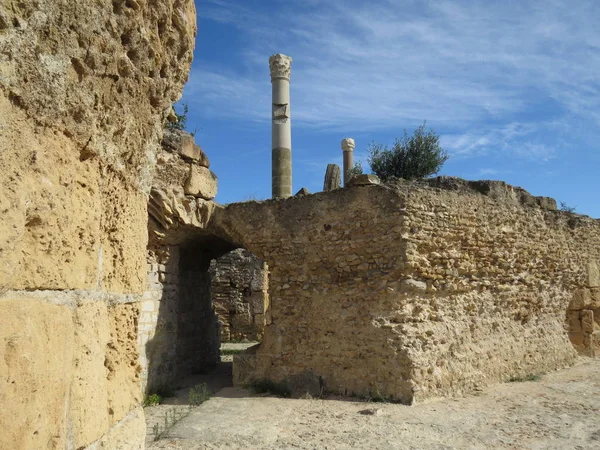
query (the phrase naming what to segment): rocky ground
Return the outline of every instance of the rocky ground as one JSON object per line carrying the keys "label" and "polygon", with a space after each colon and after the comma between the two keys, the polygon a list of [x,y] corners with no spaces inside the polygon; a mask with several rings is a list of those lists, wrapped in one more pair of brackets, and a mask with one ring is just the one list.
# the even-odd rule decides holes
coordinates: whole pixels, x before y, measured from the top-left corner
{"label": "rocky ground", "polygon": [[[449,399],[413,406],[355,401],[348,399],[286,399],[269,396],[258,396],[248,391],[231,387],[223,387],[208,401],[196,408],[185,411],[187,415],[162,435],[161,439],[154,441],[151,431],[152,424],[157,422],[166,409],[185,406],[167,405],[146,409],[149,431],[148,448],[176,450],[219,449],[489,449],[600,449],[600,360],[582,359],[577,365],[569,369],[545,375],[533,381],[519,381],[498,385],[464,398]],[[227,374],[226,364],[220,374]]]}

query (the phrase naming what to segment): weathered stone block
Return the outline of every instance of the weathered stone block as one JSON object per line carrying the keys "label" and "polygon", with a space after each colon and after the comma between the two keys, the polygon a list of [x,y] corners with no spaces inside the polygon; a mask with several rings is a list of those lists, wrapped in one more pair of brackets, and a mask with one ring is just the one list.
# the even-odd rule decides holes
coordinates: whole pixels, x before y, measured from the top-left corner
{"label": "weathered stone block", "polygon": [[199,197],[206,200],[213,200],[217,193],[217,186],[218,180],[215,174],[207,168],[193,164],[190,167],[189,174],[184,187],[185,194],[194,196],[195,197]]}
{"label": "weathered stone block", "polygon": [[326,171],[323,190],[326,192],[335,190],[341,188],[341,171],[339,166],[335,164],[328,164]]}
{"label": "weathered stone block", "polygon": [[591,300],[589,306],[590,309],[600,309],[600,289],[598,288],[593,288],[595,289],[591,289]]}
{"label": "weathered stone block", "polygon": [[307,395],[307,394],[313,397],[319,397],[322,393],[321,378],[317,375],[310,371],[306,370],[290,377],[286,380],[286,384],[290,391],[293,397],[301,397]]}
{"label": "weathered stone block", "polygon": [[133,303],[128,304],[119,304],[109,307],[108,312],[110,337],[106,347],[106,358],[104,364],[107,370],[108,405],[109,421],[111,425],[120,420],[131,410],[135,408],[140,404],[142,399],[139,354],[137,344],[137,340],[140,305]]}
{"label": "weathered stone block", "polygon": [[265,324],[265,315],[260,313],[254,315],[254,324],[261,330],[264,328]]}
{"label": "weathered stone block", "polygon": [[3,428],[0,434],[0,449],[62,449],[67,447],[67,413],[66,408],[73,371],[72,363],[74,352],[73,343],[74,329],[71,310],[67,307],[54,305],[32,298],[21,298],[17,300],[0,298],[0,383],[0,422]]}
{"label": "weathered stone block", "polygon": [[592,298],[591,293],[589,289],[582,288],[576,291],[573,297],[569,306],[569,310],[580,310],[590,306],[592,302]]}
{"label": "weathered stone block", "polygon": [[581,324],[582,330],[586,333],[593,333],[594,331],[594,314],[592,310],[582,310],[581,313]]}
{"label": "weathered stone block", "polygon": [[587,286],[593,288],[600,287],[600,270],[596,261],[589,261],[587,269]]}
{"label": "weathered stone block", "polygon": [[582,332],[581,315],[581,311],[568,311],[567,316],[568,331],[576,333],[578,332]]}
{"label": "weathered stone block", "polygon": [[248,386],[257,381],[256,377],[256,352],[260,344],[250,347],[243,352],[234,355],[233,360],[233,383],[237,386]]}
{"label": "weathered stone block", "polygon": [[581,331],[577,332],[569,332],[568,335],[570,341],[576,348],[580,348],[580,349],[584,347],[584,340],[585,334]]}
{"label": "weathered stone block", "polygon": [[137,408],[128,413],[126,417],[118,423],[106,433],[98,443],[98,450],[115,450],[119,449],[128,450],[142,450],[145,448],[146,424],[144,417],[144,412],[142,408]]}
{"label": "weathered stone block", "polygon": [[245,329],[249,327],[253,324],[253,320],[252,316],[248,313],[241,313],[233,315],[231,320],[231,324],[233,329],[238,330],[243,333]]}
{"label": "weathered stone block", "polygon": [[185,131],[177,130],[167,130],[164,134],[162,144],[164,149],[172,152],[176,152],[183,157],[195,162],[199,165],[208,168],[210,167],[209,159],[202,149],[195,142],[194,137]]}
{"label": "weathered stone block", "polygon": [[380,180],[376,175],[370,174],[359,174],[361,175],[356,175],[351,178],[348,182],[348,186],[358,186],[373,185],[377,185],[382,184]]}
{"label": "weathered stone block", "polygon": [[251,314],[264,314],[266,310],[266,305],[265,298],[267,294],[262,291],[252,294],[249,301],[251,309]]}
{"label": "weathered stone block", "polygon": [[427,290],[427,285],[425,282],[417,280],[411,279],[406,279],[408,280],[404,280],[400,283],[401,289],[401,291],[416,292],[423,292]]}
{"label": "weathered stone block", "polygon": [[[15,289],[78,289],[96,287],[98,276],[98,261],[101,256],[102,221],[103,211],[100,194],[100,177],[94,164],[79,162],[78,150],[73,143],[62,134],[55,134],[50,131],[33,132],[24,125],[26,118],[22,111],[16,111],[14,119],[21,124],[18,129],[12,130],[4,124],[0,137],[0,196],[0,209],[2,216],[0,223],[0,286],[9,286]],[[10,101],[0,94],[0,114],[5,124],[10,121]],[[31,155],[32,161],[26,160],[25,155]]]}
{"label": "weathered stone block", "polygon": [[580,352],[583,356],[594,357],[596,356],[596,345],[594,345],[594,337],[598,338],[593,334],[587,333],[583,333],[583,345]]}
{"label": "weathered stone block", "polygon": [[104,365],[109,337],[108,311],[105,302],[96,302],[83,305],[77,308],[74,314],[74,346],[73,381],[71,385],[69,408],[74,444],[74,448],[82,448],[94,441],[104,434],[109,427],[108,399],[106,369]]}

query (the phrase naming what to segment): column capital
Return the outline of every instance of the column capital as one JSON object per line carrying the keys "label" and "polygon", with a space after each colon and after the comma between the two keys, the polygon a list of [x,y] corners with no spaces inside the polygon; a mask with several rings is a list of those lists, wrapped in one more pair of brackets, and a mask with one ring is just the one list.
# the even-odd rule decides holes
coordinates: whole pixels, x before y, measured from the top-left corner
{"label": "column capital", "polygon": [[269,62],[270,70],[271,80],[278,78],[290,79],[292,58],[288,56],[279,53],[274,55],[269,58]]}
{"label": "column capital", "polygon": [[355,147],[355,143],[354,139],[350,138],[346,138],[341,141],[341,146],[343,151],[347,152],[351,152],[353,151]]}

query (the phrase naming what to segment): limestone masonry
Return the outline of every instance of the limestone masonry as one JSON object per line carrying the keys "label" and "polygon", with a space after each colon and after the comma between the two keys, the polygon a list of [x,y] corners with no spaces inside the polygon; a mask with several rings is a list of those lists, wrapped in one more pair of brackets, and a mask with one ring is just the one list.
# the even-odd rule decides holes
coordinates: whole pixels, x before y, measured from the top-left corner
{"label": "limestone masonry", "polygon": [[[185,132],[163,130],[188,76],[196,31],[196,14],[193,0],[34,1],[3,0],[0,6],[0,403],[0,449],[136,450],[144,447],[145,430],[143,397],[217,365],[221,340],[261,338],[262,342],[234,358],[234,383],[244,385],[270,380],[287,387],[296,395],[328,392],[401,401],[408,404],[429,399],[471,393],[487,385],[572,365],[578,355],[597,356],[600,352],[600,220],[557,210],[555,201],[500,182],[468,181],[447,177],[382,185],[374,175],[355,175],[344,189],[338,189],[340,170],[332,167],[326,184],[337,189],[312,195],[303,188],[292,198],[289,84],[291,58],[278,54],[270,59],[273,94],[273,200],[220,205],[214,202],[218,181],[203,150]],[[343,141],[345,172],[351,164],[353,141]]]}
{"label": "limestone masonry", "polygon": [[[578,353],[592,355],[598,352],[600,221],[556,210],[556,202],[499,182],[469,182],[454,178],[440,177],[417,183],[378,184],[375,178],[365,175],[349,188],[286,199],[211,206],[187,197],[162,198],[161,210],[165,212],[163,238],[184,248],[191,244],[197,257],[215,259],[239,246],[265,261],[269,268],[269,300],[262,343],[234,359],[234,382],[244,385],[265,379],[286,384],[297,393],[326,391],[367,397],[380,396],[406,403],[473,392],[486,385],[551,370],[571,364]],[[210,358],[197,364],[211,364]]]}
{"label": "limestone masonry", "polygon": [[265,313],[269,305],[268,288],[268,268],[265,262],[258,258],[248,251],[243,249],[237,249],[211,262],[209,271],[211,276],[211,290],[212,304],[219,321],[221,343],[233,340],[245,340],[254,341],[262,339],[265,325]]}
{"label": "limestone masonry", "polygon": [[[193,240],[204,225],[196,215],[199,211],[211,211],[215,204],[211,201],[217,189],[217,177],[209,170],[210,164],[207,156],[188,133],[177,131],[166,131],[162,143],[162,149],[158,152],[155,174],[148,204],[147,286],[144,293],[139,323],[138,342],[140,353],[140,371],[144,392],[149,393],[170,389],[187,375],[213,367],[219,361],[219,345],[218,322],[211,303],[211,277],[208,270],[213,255],[209,254],[210,248],[202,249]],[[175,211],[180,215],[174,220],[171,216]],[[190,183],[200,188],[190,190]],[[195,220],[190,221],[189,213],[193,215]]]}
{"label": "limestone masonry", "polygon": [[286,383],[294,390],[318,394],[320,390],[363,396],[380,396],[409,403],[429,398],[470,393],[488,384],[556,369],[572,363],[576,355],[573,345],[588,355],[598,350],[600,227],[598,220],[557,211],[554,200],[534,196],[500,182],[472,182],[442,177],[421,183],[390,186],[361,186],[276,202],[234,204],[216,210],[209,228],[264,259],[270,267],[270,319],[261,345],[234,359],[234,378],[239,385],[263,379]]}
{"label": "limestone masonry", "polygon": [[146,283],[147,212],[148,194],[165,119],[188,77],[196,31],[196,17],[193,0],[124,1],[100,2],[88,0],[42,2],[29,0],[3,0],[0,4],[0,370],[0,449],[142,449],[145,435],[141,371],[137,333]]}

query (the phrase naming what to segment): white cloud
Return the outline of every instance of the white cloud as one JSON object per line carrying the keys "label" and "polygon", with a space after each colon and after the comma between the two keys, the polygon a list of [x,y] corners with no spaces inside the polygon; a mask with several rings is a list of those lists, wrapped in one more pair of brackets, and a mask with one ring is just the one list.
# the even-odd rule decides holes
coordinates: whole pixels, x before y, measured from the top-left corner
{"label": "white cloud", "polygon": [[[295,126],[362,131],[415,126],[425,119],[437,130],[456,130],[443,137],[445,144],[457,155],[481,154],[493,148],[526,158],[552,158],[557,147],[538,136],[558,118],[564,124],[585,121],[600,125],[600,28],[596,23],[600,13],[600,3],[593,0],[565,1],[479,2],[474,0],[423,2],[404,0],[382,0],[371,2],[334,0],[282,3],[267,13],[234,4],[227,0],[208,0],[199,10],[200,19],[227,23],[237,28],[245,43],[238,54],[230,55],[231,66],[226,69],[201,60],[196,63],[184,95],[191,104],[197,99],[200,112],[208,117],[236,118],[245,121],[269,121],[270,84],[267,57],[278,50],[294,57],[292,73],[292,119]],[[533,139],[523,146],[523,138]],[[524,124],[519,116],[529,117]],[[544,115],[541,126],[537,118]]]}

